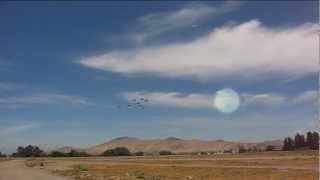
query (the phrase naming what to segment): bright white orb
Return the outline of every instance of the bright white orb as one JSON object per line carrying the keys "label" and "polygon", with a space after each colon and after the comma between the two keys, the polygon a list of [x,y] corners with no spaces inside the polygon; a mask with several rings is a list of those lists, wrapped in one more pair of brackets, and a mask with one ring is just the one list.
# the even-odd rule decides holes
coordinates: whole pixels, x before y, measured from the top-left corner
{"label": "bright white orb", "polygon": [[217,91],[214,97],[214,106],[220,111],[224,113],[230,113],[235,112],[238,108],[240,104],[240,100],[239,96],[237,92],[231,89],[222,89],[218,91]]}

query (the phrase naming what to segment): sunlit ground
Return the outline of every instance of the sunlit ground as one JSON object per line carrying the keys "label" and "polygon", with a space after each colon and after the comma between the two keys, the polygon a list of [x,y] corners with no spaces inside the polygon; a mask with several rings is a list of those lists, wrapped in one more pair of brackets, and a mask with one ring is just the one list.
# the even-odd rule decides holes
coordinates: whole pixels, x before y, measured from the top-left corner
{"label": "sunlit ground", "polygon": [[200,156],[194,155],[183,156],[141,157],[87,158],[76,158],[72,159],[62,158],[58,159],[48,158],[41,160],[36,160],[36,162],[45,162],[46,169],[63,176],[72,177],[76,179],[90,180],[107,179],[177,179],[181,180],[188,179],[240,180],[313,180],[318,179],[318,158],[317,151],[302,151],[298,152],[281,152],[253,153],[237,155]]}

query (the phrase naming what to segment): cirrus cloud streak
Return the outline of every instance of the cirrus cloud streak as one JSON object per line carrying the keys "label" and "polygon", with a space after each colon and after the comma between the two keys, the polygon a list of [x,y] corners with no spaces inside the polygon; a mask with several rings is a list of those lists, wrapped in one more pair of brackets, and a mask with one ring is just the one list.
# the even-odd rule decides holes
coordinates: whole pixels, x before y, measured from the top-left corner
{"label": "cirrus cloud streak", "polygon": [[[214,96],[210,94],[192,93],[189,94],[177,92],[152,92],[140,91],[138,92],[128,92],[121,94],[124,99],[128,101],[139,98],[143,97],[149,100],[145,105],[154,106],[167,106],[184,108],[195,109],[208,108],[206,109],[214,108],[213,102]],[[273,93],[260,93],[256,94],[248,93],[241,93],[240,96],[241,102],[241,106],[256,106],[275,107],[306,104],[313,105],[317,102],[317,92],[310,90],[294,96],[289,96]]]}
{"label": "cirrus cloud streak", "polygon": [[33,105],[62,105],[83,106],[88,106],[95,105],[95,103],[91,102],[91,101],[84,97],[71,95],[64,94],[46,93],[33,93],[35,94],[23,95],[19,95],[7,97],[0,97],[0,109],[3,108],[12,108],[14,109],[23,107],[27,107]]}
{"label": "cirrus cloud streak", "polygon": [[224,80],[227,78],[238,78],[248,80],[259,80],[268,78],[271,75],[277,75],[277,78],[289,78],[303,76],[317,71],[317,44],[316,33],[318,30],[318,26],[313,24],[305,24],[300,26],[288,28],[275,28],[263,26],[259,20],[252,20],[241,24],[225,26],[215,29],[207,35],[194,41],[183,43],[170,44],[153,47],[148,47],[125,50],[116,50],[100,55],[82,58],[79,62],[82,66],[123,74],[135,74],[148,73],[163,77],[200,80]]}

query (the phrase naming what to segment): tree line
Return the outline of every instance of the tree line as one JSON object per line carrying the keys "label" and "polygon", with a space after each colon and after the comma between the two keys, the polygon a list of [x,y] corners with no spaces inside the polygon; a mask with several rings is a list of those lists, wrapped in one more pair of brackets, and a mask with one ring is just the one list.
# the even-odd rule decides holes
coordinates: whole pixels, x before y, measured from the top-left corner
{"label": "tree line", "polygon": [[[49,153],[46,153],[38,147],[33,145],[29,145],[24,147],[23,146],[19,146],[16,151],[10,156],[13,157],[85,157],[92,156],[87,153],[83,151],[79,151],[71,150],[72,151],[66,153],[58,151],[53,151]],[[146,154],[145,153],[141,151],[133,153],[129,151],[129,149],[125,147],[117,147],[115,148],[106,150],[101,154],[97,156],[143,156]],[[159,155],[172,155],[175,153],[165,150],[159,152]],[[0,157],[6,157],[6,155],[0,152]]]}
{"label": "tree line", "polygon": [[[33,145],[29,145],[24,147],[23,146],[19,146],[16,151],[17,152],[12,153],[11,157],[84,157],[91,156],[85,152],[72,150],[70,152],[66,153],[65,153],[58,151],[53,151],[49,153],[47,153],[42,150],[38,147]],[[7,155],[3,154],[0,151],[0,157],[7,157]]]}
{"label": "tree line", "polygon": [[[144,156],[145,154],[145,153],[141,151],[133,153],[132,153],[125,147],[118,147],[111,149],[107,150],[100,155],[101,156]],[[173,155],[174,153],[170,152],[172,151],[164,150],[162,150],[157,154],[162,155]]]}
{"label": "tree line", "polygon": [[314,131],[314,132],[309,131],[309,132],[306,133],[306,136],[302,134],[297,133],[293,138],[289,137],[286,137],[284,140],[282,150],[287,151],[297,150],[300,149],[304,149],[319,150],[319,133]]}

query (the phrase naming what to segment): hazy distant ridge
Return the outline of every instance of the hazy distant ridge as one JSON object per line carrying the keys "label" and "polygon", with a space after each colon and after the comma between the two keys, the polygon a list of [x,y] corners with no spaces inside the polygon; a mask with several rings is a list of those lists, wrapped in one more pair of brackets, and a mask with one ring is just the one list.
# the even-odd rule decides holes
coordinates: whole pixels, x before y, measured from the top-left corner
{"label": "hazy distant ridge", "polygon": [[141,151],[149,153],[156,153],[162,150],[167,150],[171,151],[175,153],[186,153],[206,151],[215,151],[237,149],[240,145],[247,148],[256,146],[257,148],[262,149],[266,148],[266,146],[271,145],[278,147],[282,146],[282,140],[267,141],[256,143],[243,143],[235,142],[220,140],[201,140],[195,139],[187,140],[174,137],[170,137],[165,139],[141,139],[133,137],[120,137],[111,140],[102,144],[96,145],[85,150],[91,154],[99,154],[104,152],[105,150],[110,149],[117,147],[126,147],[132,152],[136,152]]}

